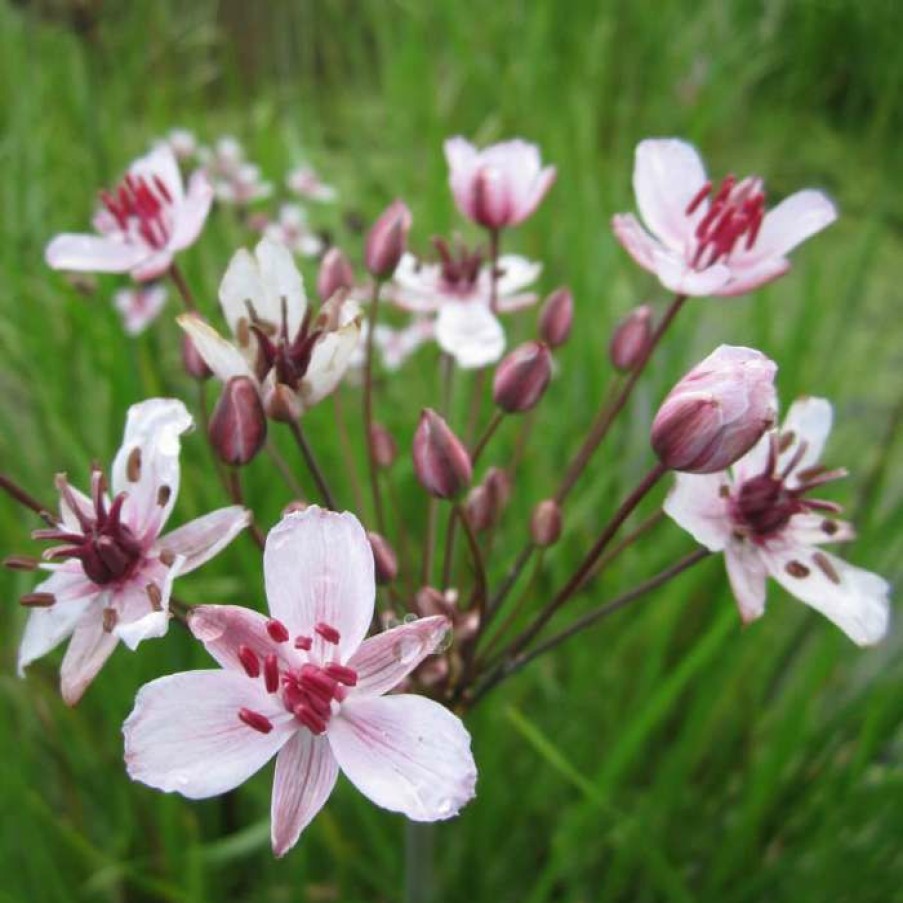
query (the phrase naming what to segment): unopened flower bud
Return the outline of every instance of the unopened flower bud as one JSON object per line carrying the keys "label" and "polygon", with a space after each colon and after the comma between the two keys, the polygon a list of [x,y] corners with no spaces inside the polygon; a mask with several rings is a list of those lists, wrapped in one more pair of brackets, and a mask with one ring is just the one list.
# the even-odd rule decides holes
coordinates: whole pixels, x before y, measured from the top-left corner
{"label": "unopened flower bud", "polygon": [[448,617],[452,614],[454,610],[442,592],[432,586],[424,586],[417,591],[415,599],[415,607],[421,617],[427,617],[440,615]]}
{"label": "unopened flower bud", "polygon": [[511,487],[510,479],[505,471],[497,467],[492,467],[488,471],[481,484],[473,488],[468,495],[466,506],[466,514],[471,527],[477,532],[484,531],[497,522],[510,497]]}
{"label": "unopened flower bud", "polygon": [[774,382],[777,365],[756,349],[722,345],[681,379],[664,400],[653,422],[651,433],[652,446],[662,463],[672,470],[702,474],[718,472],[728,467],[749,451],[773,424],[776,416],[777,404]]}
{"label": "unopened flower bud", "polygon": [[283,518],[290,514],[304,511],[309,507],[309,503],[299,499],[295,499],[286,504],[282,510],[281,515]]}
{"label": "unopened flower bud", "polygon": [[444,420],[433,410],[425,409],[422,414],[413,440],[413,455],[415,471],[420,482],[429,493],[439,498],[450,499],[455,497],[470,483],[472,476],[472,464],[466,447],[455,435]]}
{"label": "unopened flower bud", "polygon": [[634,369],[647,354],[653,331],[652,322],[652,308],[648,305],[641,305],[630,312],[615,328],[609,348],[611,361],[615,369],[626,373]]}
{"label": "unopened flower bud", "polygon": [[209,425],[209,437],[212,446],[222,461],[230,465],[237,466],[249,463],[261,448],[266,438],[267,422],[256,385],[249,377],[240,376],[230,379],[225,386],[213,412]]}
{"label": "unopened flower bud", "polygon": [[518,413],[530,410],[539,402],[549,382],[551,375],[551,356],[548,346],[541,342],[534,341],[523,344],[508,354],[500,363],[495,374],[493,384],[493,397],[497,405],[508,413]]}
{"label": "unopened flower bud", "polygon": [[539,315],[539,330],[540,338],[551,348],[557,348],[565,343],[570,335],[573,319],[573,295],[568,287],[560,287],[551,293],[544,302]]}
{"label": "unopened flower bud", "polygon": [[394,439],[387,429],[382,424],[373,423],[370,429],[369,438],[371,455],[377,466],[383,469],[389,468],[394,462],[397,456],[397,445]]}
{"label": "unopened flower bud", "polygon": [[365,242],[365,264],[371,275],[378,279],[385,279],[392,276],[406,248],[407,237],[412,221],[412,215],[406,204],[399,199],[390,204],[370,229]]}
{"label": "unopened flower bud", "polygon": [[560,507],[557,502],[552,499],[547,499],[538,503],[532,512],[530,527],[532,540],[538,546],[544,548],[552,545],[559,539],[562,528],[562,516]]}
{"label": "unopened flower bud", "polygon": [[[212,372],[199,352],[190,336],[186,331],[182,338],[181,352],[183,365],[188,375],[197,380],[205,380],[211,376]],[[204,319],[196,314],[188,314],[185,316],[193,316],[200,320]]]}
{"label": "unopened flower bud", "polygon": [[368,537],[374,556],[376,583],[383,584],[391,583],[396,577],[398,573],[398,565],[397,556],[385,537],[375,532],[368,532]]}
{"label": "unopened flower bud", "polygon": [[317,279],[317,293],[321,301],[325,302],[341,289],[351,289],[354,284],[354,274],[349,260],[339,248],[333,247],[326,252],[321,262]]}

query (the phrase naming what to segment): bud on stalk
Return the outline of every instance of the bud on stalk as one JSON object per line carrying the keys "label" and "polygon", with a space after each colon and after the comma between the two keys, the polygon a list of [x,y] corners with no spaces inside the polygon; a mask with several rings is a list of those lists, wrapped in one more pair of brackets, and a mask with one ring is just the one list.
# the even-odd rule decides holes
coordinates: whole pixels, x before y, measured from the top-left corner
{"label": "bud on stalk", "polygon": [[523,344],[508,354],[501,362],[496,371],[493,384],[493,397],[496,404],[508,413],[519,413],[528,411],[538,403],[545,391],[551,376],[551,354],[545,343],[533,341]]}
{"label": "bud on stalk", "polygon": [[248,377],[241,376],[230,379],[224,388],[211,417],[209,425],[209,438],[212,446],[222,461],[233,466],[244,465],[251,461],[261,448],[266,438],[267,426],[266,418],[256,384]]}
{"label": "bud on stalk", "polygon": [[538,326],[540,337],[550,348],[557,348],[564,344],[570,336],[573,319],[573,295],[568,287],[560,287],[551,293],[544,303],[540,311]]}
{"label": "bud on stalk", "polygon": [[390,204],[370,229],[365,242],[365,264],[371,275],[378,279],[385,279],[392,276],[406,248],[407,237],[412,223],[411,213],[406,204],[399,199]]}
{"label": "bud on stalk", "polygon": [[632,371],[640,362],[646,354],[653,334],[652,319],[652,308],[648,305],[641,305],[633,310],[616,326],[609,348],[611,361],[615,369],[626,373]]}
{"label": "bud on stalk", "polygon": [[413,455],[415,471],[420,482],[431,495],[445,499],[455,498],[472,480],[472,464],[466,447],[455,435],[444,420],[433,409],[424,409],[413,440]]}
{"label": "bud on stalk", "polygon": [[338,247],[332,247],[326,253],[321,262],[317,279],[317,293],[321,302],[325,302],[341,289],[351,289],[354,284],[354,274],[349,260]]}
{"label": "bud on stalk", "polygon": [[376,578],[377,583],[381,585],[392,583],[398,574],[398,565],[397,556],[385,537],[375,532],[368,532],[367,536],[373,552]]}
{"label": "bud on stalk", "polygon": [[382,469],[387,469],[393,464],[397,456],[397,444],[387,429],[382,424],[372,423],[369,434],[370,452],[375,464]]}
{"label": "bud on stalk", "polygon": [[533,542],[539,547],[544,548],[552,545],[559,539],[562,529],[562,516],[560,506],[552,498],[539,502],[535,507],[531,517],[530,529]]}
{"label": "bud on stalk", "polygon": [[[200,381],[205,380],[211,376],[212,372],[198,351],[191,337],[187,333],[182,336],[181,352],[183,365],[189,376]],[[191,313],[184,315],[193,317],[203,322],[203,318],[197,314]]]}
{"label": "bud on stalk", "polygon": [[511,491],[511,483],[507,473],[499,467],[493,467],[488,470],[481,484],[473,488],[468,496],[465,508],[468,521],[475,532],[483,532],[497,522],[509,499]]}
{"label": "bud on stalk", "polygon": [[673,470],[701,474],[713,473],[726,469],[749,451],[775,422],[777,403],[774,381],[778,366],[759,351],[747,348],[722,345],[681,379],[664,400],[652,424],[651,437],[652,447],[664,465]]}

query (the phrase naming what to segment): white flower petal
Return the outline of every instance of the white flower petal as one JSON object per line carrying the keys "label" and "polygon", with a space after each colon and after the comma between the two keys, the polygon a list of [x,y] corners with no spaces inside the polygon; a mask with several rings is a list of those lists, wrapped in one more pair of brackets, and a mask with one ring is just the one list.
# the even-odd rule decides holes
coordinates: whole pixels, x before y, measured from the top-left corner
{"label": "white flower petal", "polygon": [[725,548],[725,562],[730,583],[744,623],[749,623],[762,615],[765,611],[767,570],[757,548],[750,541],[732,539]]}
{"label": "white flower petal", "polygon": [[103,629],[103,620],[99,609],[95,611],[96,606],[91,606],[75,629],[63,659],[60,671],[61,693],[65,702],[71,706],[75,705],[115,648],[118,642],[117,637]]}
{"label": "white flower petal", "polygon": [[271,809],[271,837],[274,854],[279,858],[295,845],[301,833],[325,804],[334,787],[338,773],[338,765],[325,736],[315,736],[305,730],[298,730],[277,754]]}
{"label": "white flower petal", "polygon": [[[123,726],[126,768],[131,778],[163,791],[176,792],[193,799],[207,798],[232,790],[259,770],[288,740],[296,730],[295,720],[289,717],[276,697],[266,694],[263,683],[236,672],[216,669],[168,675],[145,685],[138,693],[134,708]],[[247,708],[270,719],[274,728],[266,735],[240,721],[240,708]]]}
{"label": "white flower petal", "polygon": [[224,383],[237,376],[245,376],[257,381],[247,361],[238,348],[224,339],[211,327],[194,314],[181,314],[176,321],[190,337],[200,355],[217,378]]}
{"label": "white flower petal", "polygon": [[783,470],[798,451],[801,442],[805,442],[805,448],[794,469],[792,477],[787,482],[791,488],[798,484],[797,474],[816,465],[820,460],[833,424],[833,409],[831,403],[825,399],[813,397],[803,397],[793,402],[788,411],[781,426],[782,436],[792,432],[794,440],[780,455],[778,464],[779,470]]}
{"label": "white flower petal", "polygon": [[475,795],[476,768],[470,749],[470,737],[460,719],[436,702],[413,694],[348,700],[331,721],[326,735],[341,769],[356,787],[376,804],[391,811],[400,812],[417,821],[434,821],[452,817]]}
{"label": "white flower petal", "polygon": [[179,251],[193,244],[197,239],[207,219],[214,197],[214,192],[207,176],[203,171],[197,171],[191,177],[185,198],[173,212],[174,221],[173,230],[168,243],[171,251]]}
{"label": "white flower petal", "polygon": [[52,269],[81,272],[118,273],[127,272],[149,257],[149,251],[144,245],[132,244],[110,238],[84,234],[66,234],[57,235],[48,245],[45,252],[45,261]]}
{"label": "white flower petal", "polygon": [[458,366],[464,369],[474,369],[487,366],[498,361],[505,350],[505,336],[504,331],[496,316],[484,305],[477,303],[447,303],[440,309],[435,328],[437,342],[442,350],[454,357]]}
{"label": "white flower petal", "polygon": [[702,475],[675,473],[675,482],[663,505],[664,512],[710,551],[722,551],[731,537],[731,522],[729,514],[729,499],[725,492],[729,492],[730,486],[726,473],[718,473]]}
{"label": "white flower petal", "polygon": [[195,637],[203,643],[207,651],[222,667],[245,672],[238,655],[239,646],[246,646],[257,655],[261,661],[275,650],[280,653],[287,667],[296,667],[299,660],[303,660],[302,654],[289,651],[290,644],[275,644],[267,630],[268,618],[259,612],[239,606],[225,605],[201,605],[192,609],[189,616],[189,627]]}
{"label": "white flower petal", "polygon": [[656,248],[653,253],[654,271],[664,287],[678,294],[696,297],[714,295],[729,282],[731,275],[730,269],[722,263],[716,263],[702,270],[694,270],[679,254]]}
{"label": "white flower petal", "polygon": [[251,515],[247,509],[241,506],[230,506],[210,513],[195,519],[160,538],[158,544],[160,550],[166,550],[184,558],[184,562],[180,569],[180,573],[184,574],[194,570],[209,560],[229,544],[250,523]]}
{"label": "white flower petal", "polygon": [[810,188],[791,195],[766,214],[754,247],[743,256],[744,262],[761,261],[767,258],[783,257],[803,241],[825,228],[837,219],[838,213],[834,203],[822,192]]}
{"label": "white flower petal", "polygon": [[325,333],[314,346],[308,368],[300,387],[300,399],[305,410],[313,406],[333,392],[340,382],[350,366],[360,342],[360,326],[355,320],[334,331]]}
{"label": "white flower petal", "polygon": [[617,214],[612,217],[611,226],[616,238],[639,266],[652,273],[656,273],[655,253],[662,247],[658,241],[648,234],[633,214]]}
{"label": "white flower petal", "polygon": [[307,301],[301,277],[291,253],[283,244],[264,238],[258,244],[255,250],[266,298],[265,309],[268,313],[262,315],[281,326],[283,303],[285,307],[288,336],[290,340],[296,336],[304,317],[307,307]]}

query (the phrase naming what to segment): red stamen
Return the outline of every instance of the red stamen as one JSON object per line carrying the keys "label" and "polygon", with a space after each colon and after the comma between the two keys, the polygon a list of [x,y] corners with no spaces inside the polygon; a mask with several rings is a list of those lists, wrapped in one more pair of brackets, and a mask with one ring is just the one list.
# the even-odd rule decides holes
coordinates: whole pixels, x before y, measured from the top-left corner
{"label": "red stamen", "polygon": [[238,658],[247,675],[252,678],[257,678],[260,674],[260,662],[258,656],[249,646],[243,644],[238,647]]}
{"label": "red stamen", "polygon": [[269,718],[262,714],[246,708],[241,708],[238,713],[239,719],[248,726],[261,733],[267,734],[272,731],[273,725]]}
{"label": "red stamen", "polygon": [[279,686],[279,672],[277,656],[274,654],[268,654],[264,661],[264,677],[266,689],[268,693],[273,693],[277,691]]}
{"label": "red stamen", "polygon": [[325,668],[326,673],[340,684],[351,687],[357,684],[358,675],[354,670],[345,666],[335,663],[330,663]]}
{"label": "red stamen", "polygon": [[294,647],[299,650],[308,651],[312,648],[312,638],[308,636],[300,635],[294,639]]}
{"label": "red stamen", "polygon": [[712,187],[711,181],[706,181],[697,193],[692,199],[686,208],[685,213],[688,216],[692,215],[698,208],[711,191]]}
{"label": "red stamen", "polygon": [[340,634],[338,630],[332,626],[323,622],[318,622],[315,626],[314,630],[319,635],[328,643],[335,645],[339,643],[340,639]]}
{"label": "red stamen", "polygon": [[289,638],[289,632],[285,625],[280,621],[276,619],[269,619],[266,623],[266,628],[269,635],[274,642],[281,643],[286,642]]}
{"label": "red stamen", "polygon": [[317,716],[309,707],[302,703],[295,707],[293,711],[296,718],[310,730],[313,734],[321,734],[325,732],[327,726],[325,721]]}

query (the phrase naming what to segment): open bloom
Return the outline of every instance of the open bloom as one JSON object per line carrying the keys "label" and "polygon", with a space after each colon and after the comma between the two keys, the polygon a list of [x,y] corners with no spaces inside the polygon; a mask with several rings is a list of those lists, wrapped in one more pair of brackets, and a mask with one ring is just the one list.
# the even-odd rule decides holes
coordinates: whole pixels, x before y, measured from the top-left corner
{"label": "open bloom", "polygon": [[68,704],[75,704],[120,640],[133,649],[145,638],[164,635],[168,627],[170,589],[175,576],[193,571],[223,548],[249,523],[249,513],[240,506],[226,507],[199,518],[163,536],[159,536],[178,496],[180,435],[192,426],[192,419],[181,402],[169,399],[151,399],[130,407],[123,443],[113,463],[109,498],[105,476],[97,467],[93,470],[90,497],[70,486],[64,474],[59,476],[60,514],[56,527],[35,531],[34,538],[56,543],[43,556],[54,563],[43,566],[53,574],[23,601],[37,606],[31,611],[19,650],[18,664],[20,675],[25,667],[72,635],[61,669],[61,693]]}
{"label": "open bloom", "polygon": [[264,237],[257,246],[253,255],[243,248],[233,256],[220,287],[219,297],[224,314],[235,338],[235,344],[226,341],[211,327],[198,318],[187,314],[177,319],[213,373],[224,383],[237,376],[250,377],[258,387],[267,412],[272,415],[297,417],[334,390],[347,370],[359,338],[359,308],[355,302],[337,295],[323,305],[315,318],[308,305],[301,278],[290,252],[282,245]]}
{"label": "open bloom", "polygon": [[456,204],[461,213],[480,225],[492,230],[518,225],[533,213],[555,180],[556,172],[554,167],[542,167],[539,150],[536,146],[520,139],[499,143],[480,150],[462,137],[457,136],[447,140],[443,146],[450,171],[450,184]]}
{"label": "open bloom", "polygon": [[152,280],[168,270],[175,254],[195,242],[204,224],[213,198],[213,192],[205,174],[199,171],[192,175],[185,192],[176,159],[170,146],[161,143],[144,157],[134,162],[116,191],[101,193],[102,207],[94,217],[94,225],[99,235],[62,234],[55,237],[46,248],[45,257],[49,266],[59,270],[114,273],[129,272],[136,281]]}
{"label": "open bloom", "polygon": [[767,576],[771,576],[786,590],[830,619],[858,645],[874,644],[886,634],[889,615],[889,584],[877,575],[855,567],[819,548],[822,544],[852,540],[854,533],[851,525],[834,517],[841,510],[835,503],[807,497],[813,489],[846,475],[845,470],[829,470],[818,463],[832,423],[832,406],[824,399],[804,398],[791,405],[780,431],[772,431],[728,472],[704,475],[677,474],[677,481],[663,508],[672,518],[711,551],[724,551],[727,573],[743,619],[748,622],[764,614]]}
{"label": "open bloom", "polygon": [[836,207],[824,193],[809,189],[797,192],[766,213],[764,184],[759,176],[749,176],[739,181],[729,174],[715,190],[695,149],[688,142],[672,139],[645,139],[636,147],[633,186],[644,228],[633,214],[616,214],[611,223],[617,239],[640,266],[656,275],[665,288],[688,296],[732,296],[746,293],[786,273],[791,266],[786,254],[806,239],[831,224],[837,217]]}
{"label": "open bloom", "polygon": [[435,314],[435,338],[442,350],[454,357],[458,366],[467,369],[479,368],[497,362],[505,351],[505,332],[496,314],[513,312],[535,304],[539,296],[523,290],[537,279],[542,266],[517,255],[502,255],[498,262],[494,303],[491,268],[478,253],[459,247],[453,251],[443,240],[435,242],[441,258],[438,263],[424,263],[409,253],[403,256],[395,272],[389,296],[398,307],[419,314]]}
{"label": "open bloom", "polygon": [[350,513],[338,514],[315,507],[288,515],[268,534],[263,568],[271,617],[236,606],[203,606],[194,610],[188,625],[222,668],[165,676],[143,687],[124,727],[126,764],[131,777],[156,788],[200,799],[223,793],[240,784],[277,755],[271,813],[273,850],[279,857],[288,851],[323,805],[334,787],[339,769],[374,803],[422,822],[450,818],[474,796],[476,776],[469,735],[459,719],[437,703],[417,695],[387,695],[441,642],[449,624],[444,617],[423,618],[364,640],[373,616],[375,592],[373,553],[361,524]]}
{"label": "open bloom", "polygon": [[299,204],[284,204],[280,206],[277,220],[267,225],[264,230],[264,235],[276,242],[284,245],[293,252],[302,256],[311,257],[317,256],[323,250],[323,243],[319,236],[312,230],[308,222],[306,211]]}
{"label": "open bloom", "polygon": [[301,164],[290,171],[286,177],[286,185],[289,190],[305,199],[325,203],[334,201],[338,194],[334,187],[324,182],[312,167],[306,164]]}
{"label": "open bloom", "polygon": [[166,289],[161,283],[148,283],[124,287],[116,291],[113,298],[114,306],[121,316],[125,331],[132,336],[140,334],[159,316],[168,298]]}

